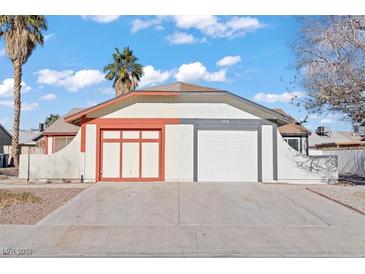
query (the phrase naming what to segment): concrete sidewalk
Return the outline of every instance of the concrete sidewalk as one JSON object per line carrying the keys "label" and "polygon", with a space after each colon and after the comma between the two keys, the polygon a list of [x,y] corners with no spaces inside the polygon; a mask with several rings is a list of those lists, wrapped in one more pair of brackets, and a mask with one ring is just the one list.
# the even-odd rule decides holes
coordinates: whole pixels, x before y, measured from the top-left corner
{"label": "concrete sidewalk", "polygon": [[32,248],[34,256],[206,256],[278,257],[365,257],[365,217],[344,207],[306,190],[304,186],[282,185],[267,185],[256,183],[123,183],[98,183],[88,188],[66,204],[42,220],[36,226],[0,226],[0,248]]}

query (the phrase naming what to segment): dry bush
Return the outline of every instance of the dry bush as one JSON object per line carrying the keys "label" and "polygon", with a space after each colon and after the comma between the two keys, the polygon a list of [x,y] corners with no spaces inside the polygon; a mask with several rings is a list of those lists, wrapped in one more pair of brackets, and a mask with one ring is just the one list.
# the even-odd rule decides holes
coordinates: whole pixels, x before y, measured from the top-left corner
{"label": "dry bush", "polygon": [[36,203],[40,202],[40,198],[29,192],[23,192],[25,191],[20,192],[16,192],[7,190],[0,190],[0,208],[6,208],[14,204],[19,203]]}

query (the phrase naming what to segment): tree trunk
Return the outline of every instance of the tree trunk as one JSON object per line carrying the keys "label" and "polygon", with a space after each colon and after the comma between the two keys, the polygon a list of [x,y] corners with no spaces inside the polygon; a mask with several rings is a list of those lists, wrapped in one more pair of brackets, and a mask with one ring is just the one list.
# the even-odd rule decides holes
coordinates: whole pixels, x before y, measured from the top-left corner
{"label": "tree trunk", "polygon": [[120,79],[118,79],[115,85],[115,89],[116,97],[123,95],[123,84]]}
{"label": "tree trunk", "polygon": [[17,59],[13,61],[14,77],[14,113],[12,138],[12,142],[11,157],[13,162],[15,166],[19,166],[19,151],[20,153],[19,140],[20,115],[21,109],[21,87],[22,69],[22,65],[18,59]]}

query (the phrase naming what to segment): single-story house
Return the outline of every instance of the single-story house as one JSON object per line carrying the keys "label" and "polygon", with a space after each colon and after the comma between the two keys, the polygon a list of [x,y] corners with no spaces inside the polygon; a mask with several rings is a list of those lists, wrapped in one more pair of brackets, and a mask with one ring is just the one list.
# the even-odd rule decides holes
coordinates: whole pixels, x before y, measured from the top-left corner
{"label": "single-story house", "polygon": [[365,137],[365,121],[363,121],[359,126],[357,130],[357,133],[360,135],[358,136]]}
{"label": "single-story house", "polygon": [[65,122],[64,118],[68,116],[83,110],[82,108],[73,108],[65,115],[59,118],[55,121],[39,135],[35,138],[33,140],[37,142],[37,146],[42,148],[44,154],[48,154],[49,155],[57,152],[67,146],[73,140],[80,128],[79,126]]}
{"label": "single-story house", "polygon": [[294,149],[303,154],[308,155],[308,137],[310,133],[310,131],[301,124],[294,118],[281,109],[272,109],[284,115],[287,115],[292,122],[287,124],[281,125],[278,126],[278,129],[281,135],[286,142]]}
{"label": "single-story house", "polygon": [[[33,139],[40,135],[42,131],[34,129],[29,129],[31,130],[20,130],[19,133],[19,140],[20,154],[38,154],[43,152],[36,146],[36,142]],[[12,146],[11,145],[12,132],[11,132],[7,134],[11,135],[10,136],[10,140],[7,144],[2,146],[3,148],[3,153],[8,154],[10,155]]]}
{"label": "single-story house", "polygon": [[12,136],[0,122],[0,154],[8,154],[4,152],[6,151],[7,153],[7,149],[6,148],[11,145],[12,140]]}
{"label": "single-story house", "polygon": [[315,155],[322,154],[321,152],[325,150],[331,150],[352,149],[365,149],[365,142],[362,137],[358,134],[354,132],[350,131],[339,131],[335,132],[326,127],[321,126],[317,128],[315,132],[312,132],[309,136],[309,149],[311,155]]}
{"label": "single-story house", "polygon": [[223,182],[331,182],[338,179],[336,157],[331,156],[321,157],[310,157],[302,154],[290,147],[280,134],[277,127],[292,122],[287,116],[227,91],[180,82],[172,84],[134,91],[64,117],[64,121],[80,128],[77,134],[69,144],[57,152],[49,155],[32,155],[20,158],[20,177],[34,179],[78,179],[94,182],[104,181],[123,182],[171,181],[210,182],[216,181]]}

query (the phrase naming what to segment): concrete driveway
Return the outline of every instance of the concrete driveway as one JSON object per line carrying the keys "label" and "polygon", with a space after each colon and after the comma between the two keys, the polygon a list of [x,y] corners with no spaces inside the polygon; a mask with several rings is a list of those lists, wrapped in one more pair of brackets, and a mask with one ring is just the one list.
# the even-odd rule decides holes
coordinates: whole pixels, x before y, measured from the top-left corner
{"label": "concrete driveway", "polygon": [[340,256],[353,257],[365,256],[365,217],[344,207],[306,190],[304,186],[282,185],[268,185],[257,183],[98,183],[88,188],[66,204],[42,220],[36,226],[0,226],[0,247],[12,247],[33,248],[34,255],[59,256],[199,256],[309,257],[336,257]]}

